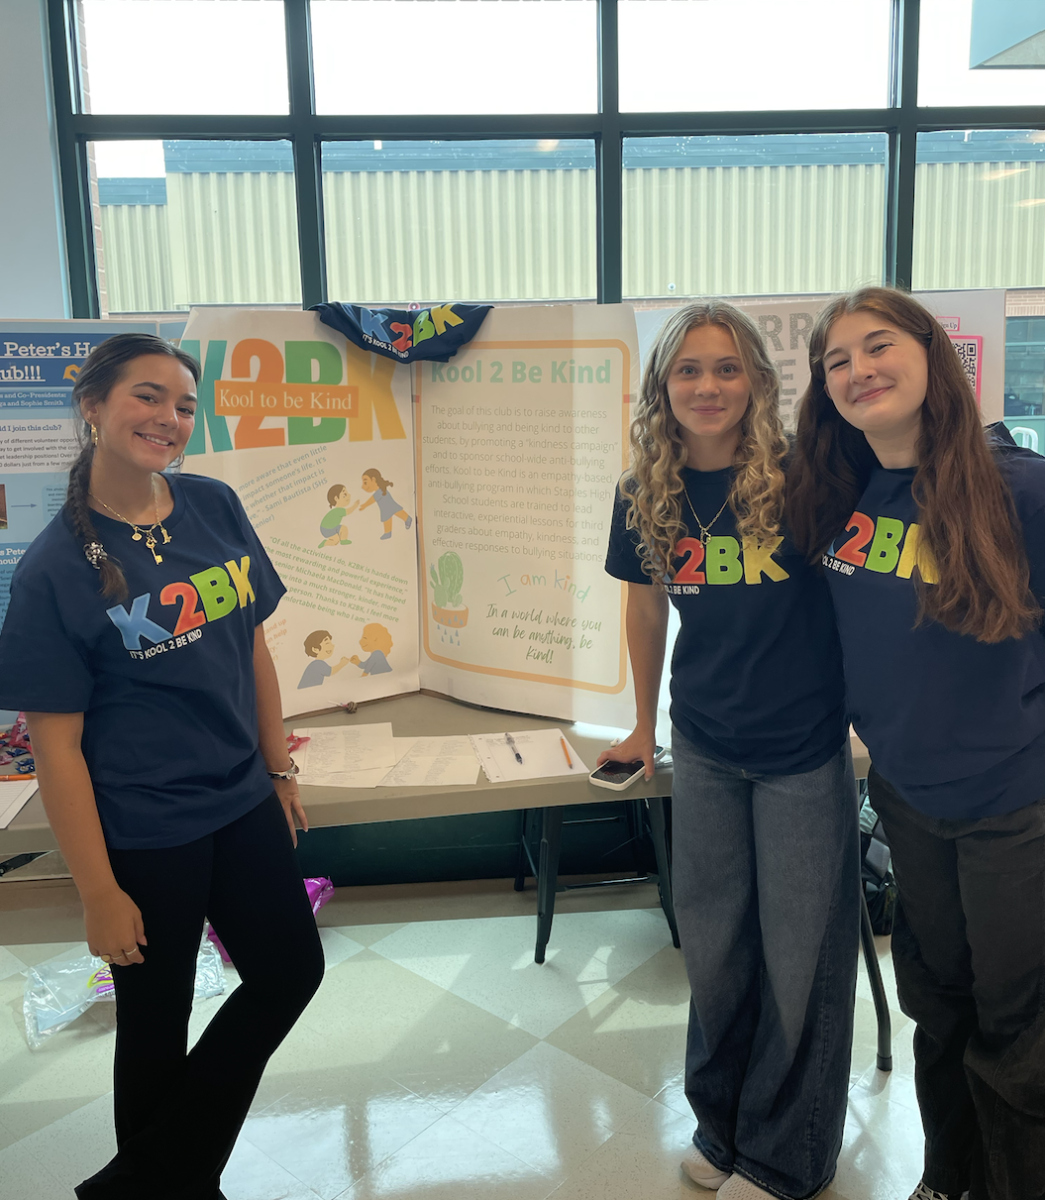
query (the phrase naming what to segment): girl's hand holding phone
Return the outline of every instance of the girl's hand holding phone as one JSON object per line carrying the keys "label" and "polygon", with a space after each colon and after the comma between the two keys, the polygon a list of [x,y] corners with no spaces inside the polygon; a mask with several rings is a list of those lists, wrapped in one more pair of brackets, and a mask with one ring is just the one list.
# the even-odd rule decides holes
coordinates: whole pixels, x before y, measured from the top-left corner
{"label": "girl's hand holding phone", "polygon": [[597,759],[597,768],[608,762],[627,762],[641,760],[644,766],[644,777],[647,781],[653,777],[658,749],[653,731],[647,732],[637,729],[632,734],[616,745],[602,752]]}

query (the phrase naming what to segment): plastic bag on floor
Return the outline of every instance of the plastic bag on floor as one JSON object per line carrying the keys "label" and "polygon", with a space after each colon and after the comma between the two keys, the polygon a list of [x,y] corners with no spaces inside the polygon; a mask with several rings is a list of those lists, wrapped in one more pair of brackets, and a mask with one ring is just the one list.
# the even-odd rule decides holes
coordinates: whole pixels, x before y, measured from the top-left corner
{"label": "plastic bag on floor", "polygon": [[[27,1040],[31,1049],[37,1049],[52,1035],[64,1028],[96,1002],[115,999],[111,967],[98,957],[90,955],[83,946],[28,969],[23,1004]],[[210,942],[204,939],[198,952],[193,999],[200,1000],[220,994],[225,991],[225,974],[220,954]],[[135,970],[135,965],[116,969]]]}

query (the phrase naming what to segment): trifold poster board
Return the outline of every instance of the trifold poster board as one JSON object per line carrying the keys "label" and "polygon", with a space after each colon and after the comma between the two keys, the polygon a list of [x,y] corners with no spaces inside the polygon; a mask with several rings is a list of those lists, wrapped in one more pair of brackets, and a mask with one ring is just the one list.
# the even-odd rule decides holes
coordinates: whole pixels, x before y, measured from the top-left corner
{"label": "trifold poster board", "polygon": [[288,715],[426,688],[482,705],[622,726],[633,717],[623,623],[624,587],[603,572],[614,486],[626,462],[630,403],[639,381],[634,316],[628,306],[562,306],[493,309],[475,339],[447,363],[421,362],[410,367],[357,348],[310,313],[208,308],[192,312],[180,344],[204,364],[196,428],[184,469],[216,476],[235,486],[289,593],[266,628]]}
{"label": "trifold poster board", "polygon": [[[402,364],[359,349],[308,312],[222,308],[194,309],[182,334],[180,322],[0,321],[0,622],[6,609],[10,576],[23,551],[61,505],[74,446],[68,396],[80,364],[94,345],[120,331],[137,330],[177,338],[203,365],[198,416],[183,469],[222,478],[235,488],[289,592],[266,626],[288,716],[424,688],[493,707],[629,728],[634,716],[624,636],[624,587],[603,572],[614,486],[626,463],[632,397],[638,392],[640,360],[670,309],[633,310],[627,305],[493,308],[474,339],[447,363]],[[921,294],[956,342],[988,421],[1003,415],[1004,290]],[[827,296],[736,299],[755,319],[781,375],[785,423],[792,427],[796,402],[808,382],[807,335]]]}

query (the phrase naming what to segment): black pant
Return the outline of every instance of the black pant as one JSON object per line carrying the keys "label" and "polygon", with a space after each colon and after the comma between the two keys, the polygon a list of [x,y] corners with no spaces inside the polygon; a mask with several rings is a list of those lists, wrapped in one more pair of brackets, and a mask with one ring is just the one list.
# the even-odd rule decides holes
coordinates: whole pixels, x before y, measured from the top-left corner
{"label": "black pant", "polygon": [[968,1189],[972,1200],[1041,1200],[1045,1195],[1045,799],[1003,816],[970,821],[934,819],[915,811],[872,767],[868,782],[871,803],[881,818],[891,846],[899,896],[892,946],[901,1009],[918,1023],[914,1039],[916,1087],[926,1140],[924,1180],[932,1189],[957,1195]]}
{"label": "black pant", "polygon": [[[183,846],[154,850],[109,850],[117,882],[141,909],[146,939],[143,964],[113,969],[118,1010],[114,1079],[118,1155],[75,1191],[84,1200],[217,1200],[221,1172],[231,1153],[266,1064],[318,988],[324,969],[323,953],[281,805],[274,793],[249,813],[212,834]],[[242,980],[188,1053],[187,1030],[192,1002],[196,959],[205,917],[214,924]]]}

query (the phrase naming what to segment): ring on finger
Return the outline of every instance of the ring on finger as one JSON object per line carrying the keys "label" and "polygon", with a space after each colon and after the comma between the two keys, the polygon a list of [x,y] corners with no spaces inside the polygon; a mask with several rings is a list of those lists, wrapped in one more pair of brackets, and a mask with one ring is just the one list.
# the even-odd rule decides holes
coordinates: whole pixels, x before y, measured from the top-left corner
{"label": "ring on finger", "polygon": [[110,965],[113,960],[112,956],[105,954],[99,956],[103,962]]}

